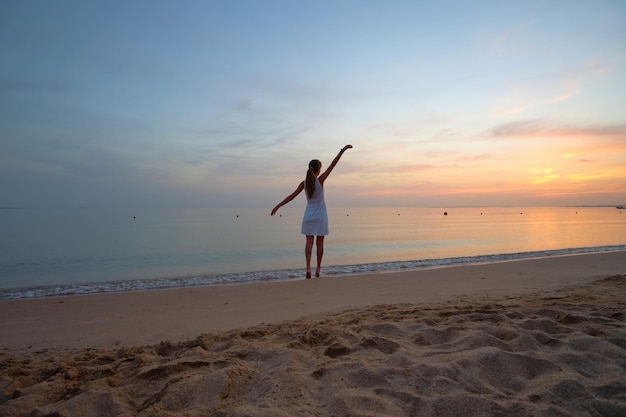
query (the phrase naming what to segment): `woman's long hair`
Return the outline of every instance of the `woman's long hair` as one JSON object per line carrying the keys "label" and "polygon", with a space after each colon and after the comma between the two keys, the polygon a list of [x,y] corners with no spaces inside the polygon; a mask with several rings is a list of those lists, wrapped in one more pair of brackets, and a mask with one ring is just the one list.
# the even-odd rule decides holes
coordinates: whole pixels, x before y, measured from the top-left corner
{"label": "woman's long hair", "polygon": [[315,159],[310,161],[306,176],[305,184],[306,194],[308,199],[312,198],[315,190],[315,184],[316,174],[318,174],[321,168],[321,162]]}

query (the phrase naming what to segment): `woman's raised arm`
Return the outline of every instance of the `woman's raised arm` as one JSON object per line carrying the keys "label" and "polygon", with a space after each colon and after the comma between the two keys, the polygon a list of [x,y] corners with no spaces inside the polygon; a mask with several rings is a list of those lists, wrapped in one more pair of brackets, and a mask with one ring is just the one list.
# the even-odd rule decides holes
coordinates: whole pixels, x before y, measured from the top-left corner
{"label": "woman's raised arm", "polygon": [[349,145],[344,146],[333,160],[329,166],[318,178],[319,182],[323,185],[323,184],[326,179],[330,174],[338,162],[345,151],[352,148],[352,145],[347,144]]}

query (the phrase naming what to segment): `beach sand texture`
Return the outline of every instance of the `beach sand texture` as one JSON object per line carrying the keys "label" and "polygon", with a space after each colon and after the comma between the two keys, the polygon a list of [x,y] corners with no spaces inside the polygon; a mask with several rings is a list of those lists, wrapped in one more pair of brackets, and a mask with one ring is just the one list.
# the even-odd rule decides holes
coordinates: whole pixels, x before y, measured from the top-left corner
{"label": "beach sand texture", "polygon": [[304,318],[201,335],[191,340],[113,349],[42,349],[37,352],[3,351],[0,360],[0,416],[625,416],[626,412],[626,275],[620,274],[580,285],[516,296],[459,297],[444,303],[390,304],[315,315]]}

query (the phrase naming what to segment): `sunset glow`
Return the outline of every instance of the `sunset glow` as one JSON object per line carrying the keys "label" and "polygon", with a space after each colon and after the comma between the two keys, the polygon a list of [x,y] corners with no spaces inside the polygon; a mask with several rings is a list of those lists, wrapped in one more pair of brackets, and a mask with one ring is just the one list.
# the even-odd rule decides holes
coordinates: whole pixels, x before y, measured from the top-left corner
{"label": "sunset glow", "polygon": [[309,159],[318,158],[327,166],[343,144],[352,144],[327,184],[327,202],[333,206],[614,205],[626,202],[626,3],[606,0],[588,1],[448,2],[203,2],[3,2],[0,6],[0,51],[4,58],[0,78],[0,207],[81,206],[108,205],[270,207],[294,189],[303,178]]}

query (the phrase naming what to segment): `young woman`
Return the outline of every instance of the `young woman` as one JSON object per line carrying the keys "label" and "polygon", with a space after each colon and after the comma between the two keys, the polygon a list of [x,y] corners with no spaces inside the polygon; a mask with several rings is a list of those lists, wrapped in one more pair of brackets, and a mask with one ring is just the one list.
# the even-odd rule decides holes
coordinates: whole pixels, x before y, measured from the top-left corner
{"label": "young woman", "polygon": [[290,202],[304,190],[306,190],[307,203],[302,222],[301,233],[306,236],[305,252],[306,262],[306,278],[311,278],[311,257],[313,244],[315,239],[317,254],[317,264],[315,276],[319,278],[322,259],[324,251],[324,237],[329,234],[327,212],[325,203],[323,186],[325,181],[332,171],[346,150],[352,148],[352,145],[346,145],[340,151],[325,171],[320,174],[322,165],[320,161],[315,159],[310,161],[305,180],[300,183],[294,192],[289,195],[274,208],[271,213],[272,217],[277,212],[280,207]]}

